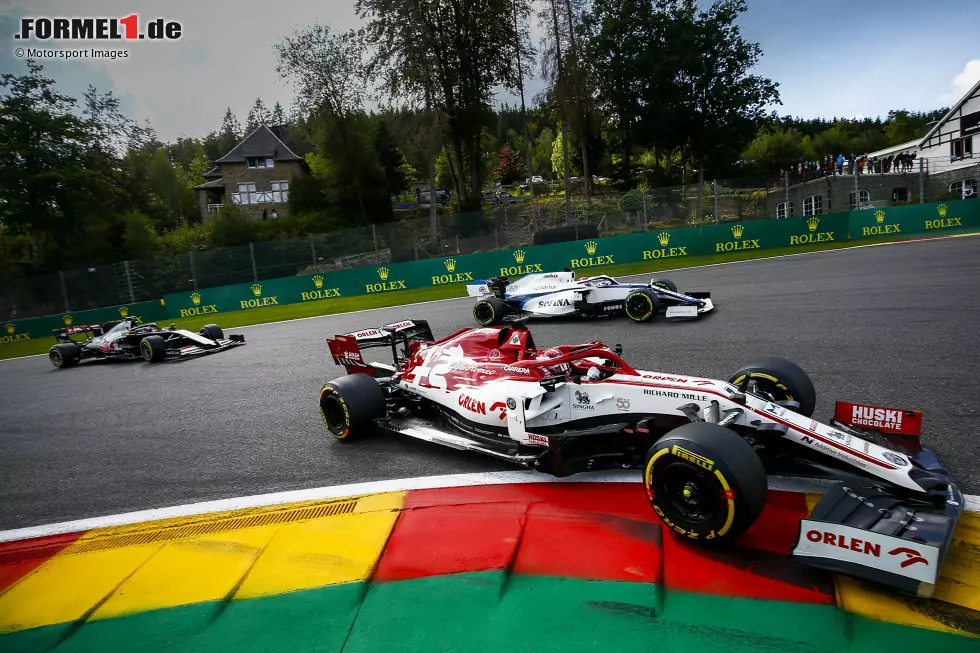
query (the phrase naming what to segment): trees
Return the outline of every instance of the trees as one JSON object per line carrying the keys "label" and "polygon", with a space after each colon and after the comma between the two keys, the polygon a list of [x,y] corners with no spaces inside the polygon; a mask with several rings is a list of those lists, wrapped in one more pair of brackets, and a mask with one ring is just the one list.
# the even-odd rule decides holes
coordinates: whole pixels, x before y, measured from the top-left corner
{"label": "trees", "polygon": [[249,134],[261,125],[270,123],[270,117],[269,113],[261,99],[257,97],[247,116],[247,121],[244,133]]}
{"label": "trees", "polygon": [[493,177],[502,184],[509,185],[523,181],[525,172],[525,166],[519,152],[511,148],[506,144],[502,146],[498,152],[499,159],[493,171]]}
{"label": "trees", "polygon": [[[517,53],[529,56],[529,47],[515,30],[512,17],[514,10],[525,16],[528,12],[526,0],[487,0],[477,3],[464,3],[451,0],[359,0],[356,6],[360,16],[368,20],[367,37],[374,50],[371,67],[381,78],[383,92],[395,99],[420,104],[438,112],[447,136],[448,151],[456,169],[468,174],[456,174],[457,188],[464,209],[477,210],[480,205],[483,176],[482,130],[489,113],[494,88],[498,86],[511,90],[518,86]],[[469,183],[464,186],[461,181],[468,177]]]}
{"label": "trees", "polygon": [[753,163],[755,172],[764,174],[788,169],[806,158],[802,135],[798,130],[791,128],[785,130],[778,126],[763,128],[755,137],[743,154],[743,158]]}

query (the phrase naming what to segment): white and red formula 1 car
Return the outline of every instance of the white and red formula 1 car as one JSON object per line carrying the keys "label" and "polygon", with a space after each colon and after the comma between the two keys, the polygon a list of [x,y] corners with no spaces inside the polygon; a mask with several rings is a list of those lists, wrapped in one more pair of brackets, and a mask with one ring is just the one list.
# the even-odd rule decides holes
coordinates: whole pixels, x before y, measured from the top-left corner
{"label": "white and red formula 1 car", "polygon": [[[379,429],[465,450],[473,450],[558,476],[599,469],[641,469],[650,502],[665,524],[682,536],[708,544],[734,540],[756,520],[766,501],[767,473],[839,479],[802,523],[792,555],[805,564],[885,583],[910,594],[931,596],[962,510],[962,496],[934,455],[918,442],[921,413],[841,403],[829,425],[810,418],[817,400],[812,383],[801,367],[780,358],[761,358],[734,372],[727,381],[635,369],[621,357],[621,346],[611,348],[598,341],[539,350],[524,325],[465,329],[435,342],[426,321],[411,320],[328,339],[332,357],[350,373],[323,386],[319,400],[323,421],[335,438],[347,441]],[[394,365],[364,362],[362,349],[390,347]]]}

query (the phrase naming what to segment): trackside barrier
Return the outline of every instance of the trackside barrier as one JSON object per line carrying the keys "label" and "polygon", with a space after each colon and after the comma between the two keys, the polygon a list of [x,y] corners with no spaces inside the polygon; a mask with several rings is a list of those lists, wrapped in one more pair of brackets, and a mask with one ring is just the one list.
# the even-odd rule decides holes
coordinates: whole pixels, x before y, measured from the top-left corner
{"label": "trackside barrier", "polygon": [[48,338],[52,339],[54,330],[67,327],[85,325],[100,324],[130,316],[138,316],[145,322],[154,322],[168,320],[168,314],[163,299],[74,312],[7,322],[0,327],[0,347],[10,343]]}
{"label": "trackside barrier", "polygon": [[876,237],[936,233],[952,229],[980,227],[980,200],[962,200],[782,219],[756,220],[620,235],[592,239],[366,267],[202,289],[198,291],[166,295],[159,304],[155,302],[5,323],[0,343],[48,336],[69,318],[76,324],[98,323],[117,317],[122,309],[148,320],[175,319],[295,303],[328,302],[335,298],[359,296],[469,282],[501,275],[512,278],[531,273],[568,268],[579,269],[666,259],[681,259],[702,255],[721,255],[743,251],[793,247]]}

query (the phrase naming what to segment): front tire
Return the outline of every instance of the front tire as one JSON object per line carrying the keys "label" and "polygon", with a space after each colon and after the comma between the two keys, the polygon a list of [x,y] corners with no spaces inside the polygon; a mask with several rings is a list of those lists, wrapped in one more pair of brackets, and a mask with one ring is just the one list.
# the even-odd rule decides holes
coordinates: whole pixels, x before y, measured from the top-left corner
{"label": "front tire", "polygon": [[653,445],[647,455],[644,482],[650,503],[666,525],[679,534],[697,542],[716,543],[733,541],[754,523],[765,505],[767,489],[767,479],[764,466],[752,446],[734,431],[716,424],[700,422],[683,425],[670,431]]}
{"label": "front tire", "polygon": [[651,282],[651,286],[659,287],[673,292],[677,292],[677,287],[675,283],[668,279],[659,279]]}
{"label": "front tire", "polygon": [[481,326],[489,326],[499,324],[509,308],[501,298],[491,296],[478,300],[473,308],[473,315],[475,322]]}
{"label": "front tire", "polygon": [[760,389],[770,395],[777,401],[797,401],[800,405],[799,413],[808,417],[812,416],[816,403],[816,392],[811,380],[804,370],[797,365],[785,359],[774,357],[762,357],[751,362],[733,374],[729,381],[733,385],[740,386],[750,380],[754,380]]}
{"label": "front tire", "polygon": [[213,324],[209,324],[202,327],[199,333],[203,336],[216,341],[224,338],[223,330],[217,325]]}
{"label": "front tire", "polygon": [[140,351],[144,360],[148,362],[160,362],[166,358],[166,345],[164,339],[158,335],[148,335],[140,341]]}
{"label": "front tire", "polygon": [[655,319],[660,309],[660,301],[654,291],[646,289],[633,290],[626,298],[624,305],[625,313],[627,317],[635,322],[647,322]]}
{"label": "front tire", "polygon": [[346,441],[361,437],[372,430],[375,419],[384,417],[387,411],[384,393],[375,378],[365,374],[356,373],[335,380],[324,385],[320,394],[320,412],[327,429],[336,439]]}
{"label": "front tire", "polygon": [[81,347],[75,343],[60,343],[51,347],[49,351],[49,359],[54,367],[61,369],[78,365],[81,359]]}

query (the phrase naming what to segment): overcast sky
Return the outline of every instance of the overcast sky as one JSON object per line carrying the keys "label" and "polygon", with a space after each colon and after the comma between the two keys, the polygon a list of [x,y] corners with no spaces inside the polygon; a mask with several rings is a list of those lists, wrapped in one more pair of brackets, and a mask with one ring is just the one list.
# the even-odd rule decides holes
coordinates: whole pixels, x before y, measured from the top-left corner
{"label": "overcast sky", "polygon": [[[112,90],[123,99],[125,111],[137,120],[148,118],[164,141],[181,135],[200,136],[218,127],[226,107],[230,107],[242,123],[257,95],[271,108],[277,100],[288,108],[293,92],[274,72],[273,44],[297,29],[321,20],[343,30],[360,24],[351,2],[339,0],[292,0],[286,1],[226,0],[0,0],[0,68],[0,72],[23,72],[27,67],[14,51],[25,42],[12,40],[21,17],[122,17],[137,12],[142,22],[160,16],[183,23],[183,36],[178,42],[120,42],[118,46],[130,50],[129,58],[117,60],[47,61],[44,68],[64,92],[78,97],[90,83],[102,91]],[[980,0],[749,0],[749,11],[739,20],[745,36],[762,44],[764,56],[756,72],[778,81],[783,104],[778,112],[806,117],[882,117],[891,109],[929,110],[953,103],[980,78]],[[540,89],[540,80],[528,83],[532,91]],[[76,42],[69,47],[94,47]]]}

